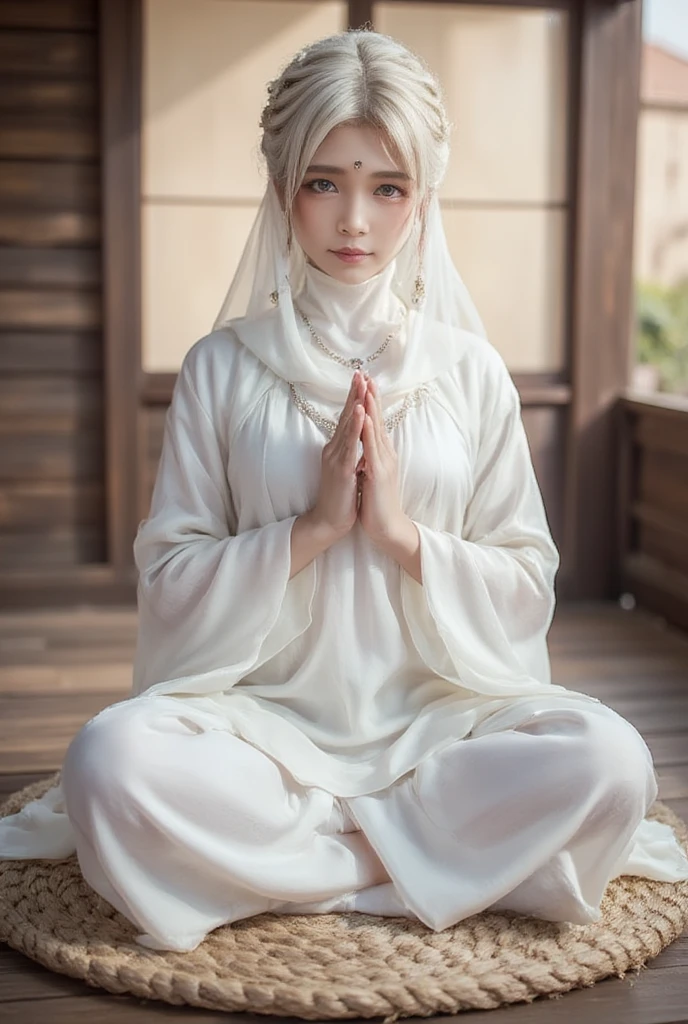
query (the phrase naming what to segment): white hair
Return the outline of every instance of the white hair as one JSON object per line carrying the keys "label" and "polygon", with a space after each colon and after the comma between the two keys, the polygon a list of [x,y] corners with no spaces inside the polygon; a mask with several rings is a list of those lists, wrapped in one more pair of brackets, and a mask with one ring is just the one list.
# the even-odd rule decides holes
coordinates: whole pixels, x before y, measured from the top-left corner
{"label": "white hair", "polygon": [[330,131],[344,124],[370,124],[382,133],[402,167],[415,183],[420,202],[425,202],[444,177],[449,153],[449,127],[438,80],[421,59],[391,37],[368,30],[350,30],[319,40],[300,51],[268,87],[269,98],[261,117],[262,136],[261,149],[266,161],[268,173],[282,191],[284,208],[290,225],[292,203],[313,155]]}

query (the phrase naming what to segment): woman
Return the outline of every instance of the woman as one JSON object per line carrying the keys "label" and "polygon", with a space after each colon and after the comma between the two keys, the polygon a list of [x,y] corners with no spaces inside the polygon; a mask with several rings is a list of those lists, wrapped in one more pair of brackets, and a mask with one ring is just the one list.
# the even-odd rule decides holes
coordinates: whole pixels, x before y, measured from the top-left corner
{"label": "woman", "polygon": [[644,818],[658,791],[650,752],[635,728],[599,701],[551,684],[546,639],[552,616],[558,556],[550,535],[521,419],[518,395],[449,258],[436,196],[448,157],[448,127],[437,83],[420,61],[395,41],[371,32],[349,32],[323,40],[302,51],[272,85],[261,123],[269,183],[254,229],[214,331],[191,348],[178,375],[150,512],[135,538],[140,621],[132,698],[103,711],[81,729],[66,754],[60,786],[0,827],[0,849],[5,857],[62,857],[76,849],[85,880],[136,925],[140,944],[162,949],[192,950],[212,928],[262,912],[356,911],[416,918],[437,931],[490,906],[572,923],[596,921],[607,881],[624,872],[670,881],[688,878],[688,863],[670,828]]}

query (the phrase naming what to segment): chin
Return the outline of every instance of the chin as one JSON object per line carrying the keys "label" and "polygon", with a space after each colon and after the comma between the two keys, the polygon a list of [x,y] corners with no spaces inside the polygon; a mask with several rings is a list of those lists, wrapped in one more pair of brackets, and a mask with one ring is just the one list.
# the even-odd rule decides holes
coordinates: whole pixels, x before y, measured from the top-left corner
{"label": "chin", "polygon": [[336,257],[330,254],[330,258],[322,268],[327,274],[344,283],[362,283],[378,274],[383,268],[378,261],[366,260],[360,264],[349,264],[343,263]]}

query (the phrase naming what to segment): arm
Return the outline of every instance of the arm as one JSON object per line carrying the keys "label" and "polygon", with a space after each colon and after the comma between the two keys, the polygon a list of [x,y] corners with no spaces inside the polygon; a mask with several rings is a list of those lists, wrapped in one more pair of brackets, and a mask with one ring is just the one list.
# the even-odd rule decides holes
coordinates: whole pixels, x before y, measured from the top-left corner
{"label": "arm", "polygon": [[400,564],[403,569],[416,581],[422,585],[422,569],[419,527],[410,517],[404,516],[399,525],[388,537],[378,543],[381,549]]}
{"label": "arm", "polygon": [[338,537],[329,529],[315,520],[312,511],[310,511],[297,517],[294,523],[291,533],[291,560],[290,579],[312,562],[317,556],[325,551],[337,541]]}
{"label": "arm", "polygon": [[201,403],[197,382],[202,378],[204,395],[213,393],[208,381],[214,371],[197,345],[183,362],[167,416],[163,447],[148,518],[140,526],[133,548],[138,571],[139,634],[134,667],[134,694],[152,688],[152,692],[213,692],[226,690],[304,631],[310,622],[310,608],[315,586],[315,555],[323,537],[302,524],[293,538],[297,515],[234,535],[230,527],[235,517],[227,480],[225,447],[218,413]]}
{"label": "arm", "polygon": [[486,694],[532,693],[540,690],[550,682],[546,637],[554,610],[554,581],[560,558],[551,537],[522,421],[519,395],[501,359],[495,352],[489,359],[481,387],[480,416],[472,495],[464,514],[461,533],[434,529],[421,522],[414,523],[419,532],[423,587],[406,573],[402,580],[402,594],[409,627],[422,656],[440,674],[462,686]]}

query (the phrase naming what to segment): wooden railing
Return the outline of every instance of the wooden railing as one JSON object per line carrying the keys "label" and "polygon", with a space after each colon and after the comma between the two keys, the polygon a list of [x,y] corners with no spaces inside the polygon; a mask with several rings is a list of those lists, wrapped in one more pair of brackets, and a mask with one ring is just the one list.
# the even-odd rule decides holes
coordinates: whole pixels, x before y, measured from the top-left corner
{"label": "wooden railing", "polygon": [[618,588],[633,595],[638,603],[662,615],[668,621],[688,630],[688,399],[663,395],[651,396],[628,392],[621,401],[619,409],[620,441],[618,528]]}

